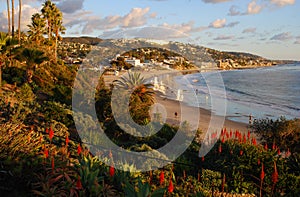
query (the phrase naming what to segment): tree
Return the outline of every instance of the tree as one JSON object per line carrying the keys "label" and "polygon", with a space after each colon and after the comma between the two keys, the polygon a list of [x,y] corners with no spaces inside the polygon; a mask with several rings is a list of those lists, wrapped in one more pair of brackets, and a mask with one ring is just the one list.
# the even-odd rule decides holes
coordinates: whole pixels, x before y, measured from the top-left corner
{"label": "tree", "polygon": [[32,83],[32,80],[33,74],[38,65],[42,64],[44,62],[49,60],[49,58],[48,57],[44,55],[44,52],[33,48],[25,48],[20,54],[16,56],[16,59],[22,62],[26,62],[26,75],[27,81],[28,83]]}
{"label": "tree", "polygon": [[14,37],[14,0],[11,0],[12,4],[12,37]]}
{"label": "tree", "polygon": [[29,38],[33,41],[38,45],[40,45],[41,41],[45,40],[44,39],[43,35],[44,35],[46,31],[45,27],[46,27],[45,21],[41,16],[41,15],[37,13],[33,15],[32,15],[31,19],[31,23],[32,24],[28,25],[29,29],[28,34],[29,34]]}
{"label": "tree", "polygon": [[8,35],[12,34],[11,33],[11,26],[10,19],[11,21],[10,16],[10,2],[11,1],[7,0],[7,8],[8,22]]}
{"label": "tree", "polygon": [[65,32],[64,33],[65,29],[65,28],[62,24],[62,12],[56,7],[54,7],[54,12],[55,20],[53,22],[53,27],[52,27],[54,32],[55,38],[55,44],[54,49],[55,49],[54,53],[55,61],[57,60],[57,49],[58,39],[60,39],[60,33],[59,35],[60,31],[63,35]]}
{"label": "tree", "polygon": [[140,73],[133,72],[128,72],[128,75],[124,75],[119,79],[114,81],[114,85],[120,90],[120,99],[122,96],[122,91],[129,91],[131,94],[129,104],[129,110],[133,120],[137,123],[142,124],[144,124],[146,119],[150,118],[149,114],[149,110],[152,104],[154,104],[155,100],[154,96],[154,92],[152,88],[152,84],[148,83],[146,79],[142,77]]}
{"label": "tree", "polygon": [[22,0],[19,0],[19,13],[18,28],[18,39],[20,45],[21,35],[21,20],[22,6]]}
{"label": "tree", "polygon": [[55,62],[57,59],[57,44],[58,40],[60,37],[60,33],[62,33],[63,34],[65,29],[62,25],[62,17],[63,19],[62,13],[56,6],[56,5],[49,0],[47,0],[43,5],[43,7],[41,11],[44,19],[46,21],[48,33],[48,41],[51,42],[53,37],[55,38],[54,49],[54,54]]}

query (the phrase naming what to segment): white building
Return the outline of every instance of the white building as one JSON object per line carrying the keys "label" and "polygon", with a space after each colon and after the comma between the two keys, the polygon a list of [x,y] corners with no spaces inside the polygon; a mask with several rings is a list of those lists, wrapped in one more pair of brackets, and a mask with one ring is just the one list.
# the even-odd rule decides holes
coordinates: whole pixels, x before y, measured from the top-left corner
{"label": "white building", "polygon": [[142,66],[141,61],[140,63],[140,59],[137,59],[134,58],[130,59],[126,59],[125,61],[130,64],[134,66]]}

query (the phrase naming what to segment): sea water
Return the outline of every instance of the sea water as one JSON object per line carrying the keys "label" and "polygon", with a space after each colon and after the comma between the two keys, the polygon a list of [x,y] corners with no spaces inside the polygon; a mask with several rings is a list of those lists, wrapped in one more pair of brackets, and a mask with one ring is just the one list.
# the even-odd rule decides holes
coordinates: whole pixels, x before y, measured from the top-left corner
{"label": "sea water", "polygon": [[[287,64],[268,67],[261,67],[253,69],[234,70],[224,71],[202,72],[193,74],[177,76],[175,79],[179,89],[182,89],[184,98],[183,102],[185,102],[190,105],[207,109],[218,115],[225,115],[230,119],[235,121],[248,123],[250,115],[254,119],[269,118],[276,119],[284,115],[287,119],[300,118],[300,64]],[[225,114],[220,114],[218,108],[211,106],[215,104],[223,105],[227,108]],[[224,84],[220,83],[220,77],[223,82]],[[212,102],[213,98],[215,102]]]}

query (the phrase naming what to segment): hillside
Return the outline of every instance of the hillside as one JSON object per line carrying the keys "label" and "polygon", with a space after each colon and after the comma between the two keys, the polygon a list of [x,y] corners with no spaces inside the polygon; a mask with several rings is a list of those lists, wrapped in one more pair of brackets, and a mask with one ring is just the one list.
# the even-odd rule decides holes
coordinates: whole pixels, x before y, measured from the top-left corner
{"label": "hillside", "polygon": [[[178,54],[183,57],[192,64],[200,68],[236,69],[257,67],[262,66],[269,66],[287,63],[294,63],[294,61],[282,60],[269,60],[261,56],[243,52],[229,52],[221,51],[196,45],[177,42],[161,43],[144,39],[114,39],[104,40],[99,38],[87,37],[64,37],[61,46],[67,46],[69,52],[71,45],[76,46],[72,48],[72,55],[63,56],[65,60],[69,57],[76,58],[76,54],[78,54],[79,62],[83,61],[86,56],[92,50],[98,54],[106,51],[102,54],[106,58],[92,57],[98,63],[105,59],[107,65],[110,62],[106,60],[113,60],[117,54],[123,54],[127,55],[130,54],[129,57],[132,57],[140,58],[142,63],[144,60],[159,59],[159,62],[163,62],[169,58],[165,53],[156,58],[150,58],[150,52],[153,56],[154,53],[149,51],[148,48],[166,50],[168,54]],[[138,49],[141,51],[135,51],[133,57],[132,52]],[[91,59],[90,54],[87,59]],[[64,51],[67,49],[61,49]]]}

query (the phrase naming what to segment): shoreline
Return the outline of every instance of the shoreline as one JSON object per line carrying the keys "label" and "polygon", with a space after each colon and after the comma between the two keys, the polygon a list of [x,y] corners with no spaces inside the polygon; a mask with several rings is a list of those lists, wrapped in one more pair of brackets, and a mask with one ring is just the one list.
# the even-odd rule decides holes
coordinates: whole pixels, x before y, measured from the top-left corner
{"label": "shoreline", "polygon": [[[161,97],[161,94],[156,92],[155,95],[155,99],[156,99],[155,103],[164,106],[166,114],[165,121],[165,123],[169,124],[173,126],[178,126],[181,121],[181,106],[185,108],[184,110],[190,111],[191,113],[187,115],[185,114],[185,119],[189,119],[190,118],[191,120],[195,119],[194,115],[196,115],[191,112],[195,112],[198,110],[199,114],[198,125],[198,129],[199,129],[205,134],[209,127],[214,130],[221,130],[222,128],[226,128],[227,130],[231,130],[233,131],[238,130],[243,133],[248,131],[249,129],[248,127],[249,125],[245,123],[231,120],[226,117],[213,114],[211,111],[200,107],[187,106],[187,105],[179,101]],[[218,123],[222,123],[223,121],[223,123],[220,128],[218,124]],[[175,112],[177,112],[177,117],[175,116]],[[210,122],[212,121],[217,121],[215,122]]]}

